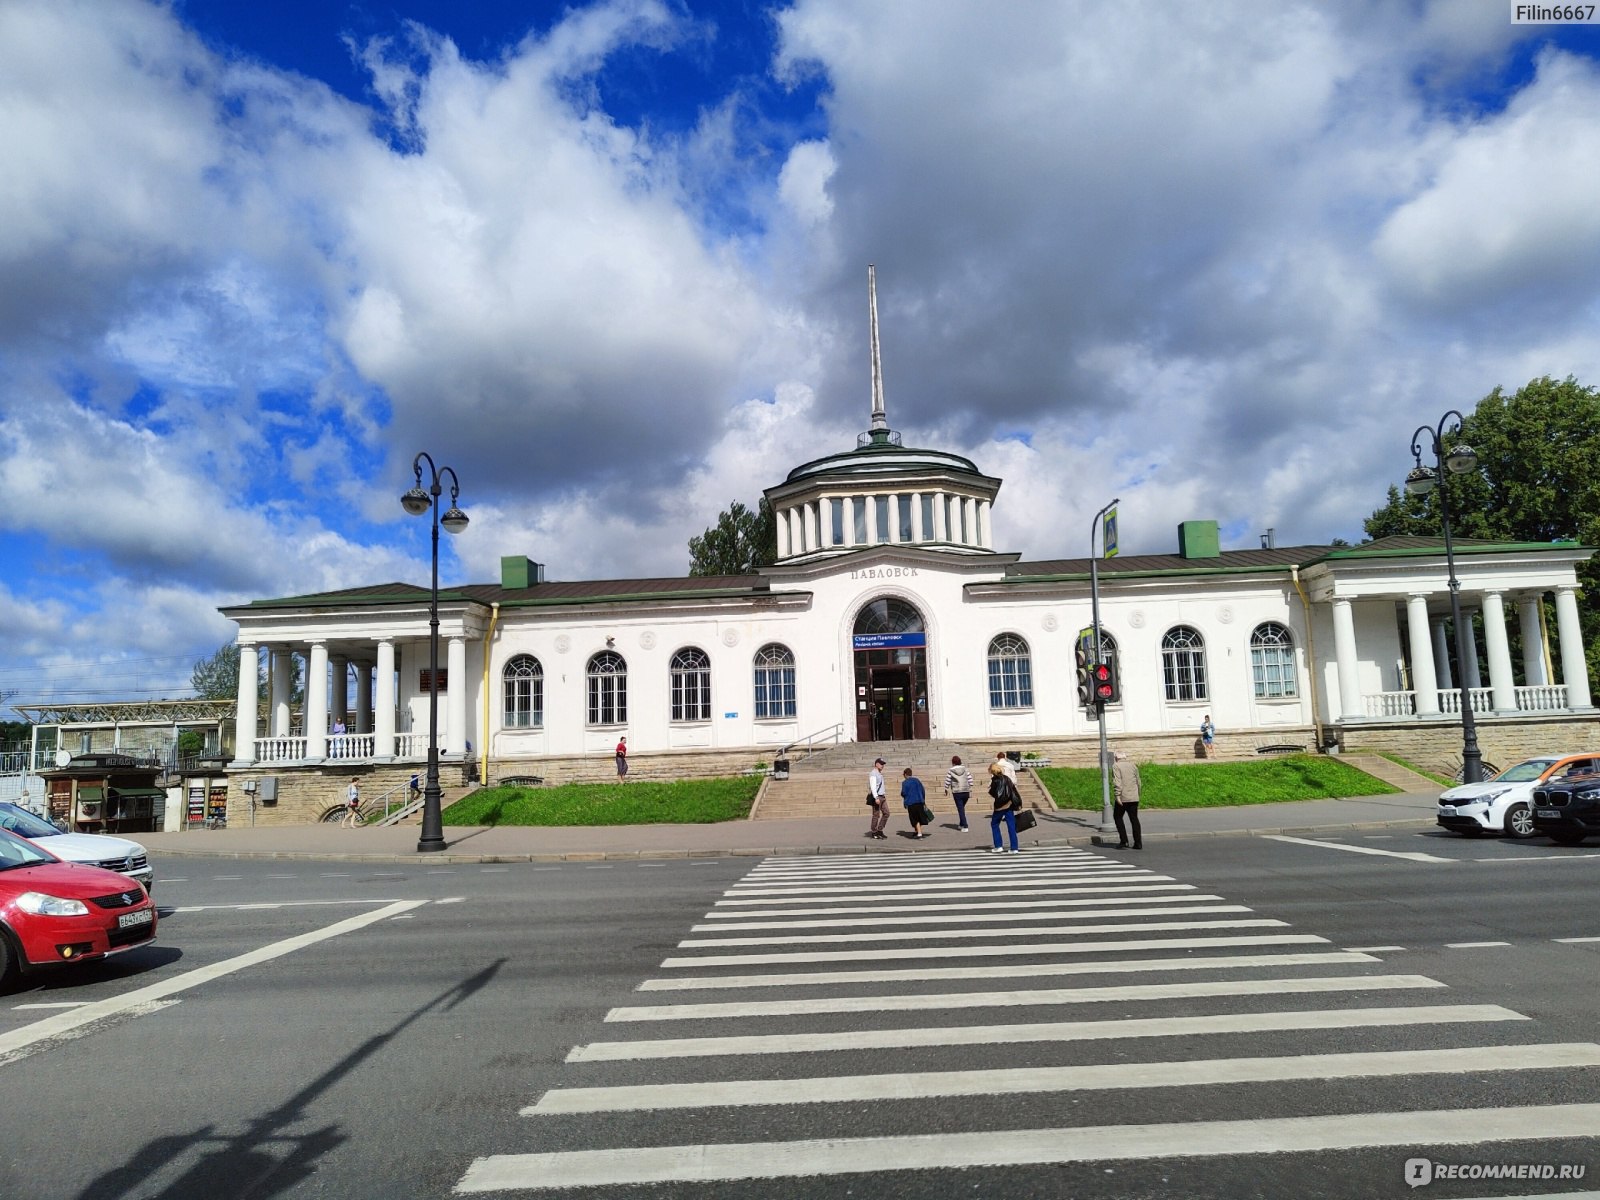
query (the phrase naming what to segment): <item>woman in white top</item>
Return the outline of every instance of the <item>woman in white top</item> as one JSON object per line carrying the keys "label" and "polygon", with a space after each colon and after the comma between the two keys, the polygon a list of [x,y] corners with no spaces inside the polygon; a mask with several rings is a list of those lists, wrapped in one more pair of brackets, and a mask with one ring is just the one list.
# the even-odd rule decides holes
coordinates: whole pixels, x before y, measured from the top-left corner
{"label": "woman in white top", "polygon": [[959,830],[967,833],[966,805],[973,789],[973,779],[969,768],[965,767],[960,756],[956,755],[952,759],[944,781],[943,790],[952,797],[957,810]]}

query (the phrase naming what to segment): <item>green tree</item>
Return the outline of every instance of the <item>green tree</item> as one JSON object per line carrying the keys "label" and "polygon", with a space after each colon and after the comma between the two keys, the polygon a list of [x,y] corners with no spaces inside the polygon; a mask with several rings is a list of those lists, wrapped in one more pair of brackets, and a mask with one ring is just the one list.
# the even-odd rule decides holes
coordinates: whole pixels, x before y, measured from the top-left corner
{"label": "green tree", "polygon": [[719,515],[716,525],[688,541],[691,560],[689,576],[738,575],[752,573],[756,568],[773,564],[776,560],[776,517],[766,499],[762,498],[754,512],[738,501]]}
{"label": "green tree", "polygon": [[191,685],[197,696],[204,698],[227,699],[237,698],[240,655],[238,646],[233,641],[224,644],[210,656],[194,663],[191,675]]}
{"label": "green tree", "polygon": [[[1498,386],[1464,417],[1461,432],[1450,440],[1468,443],[1478,455],[1478,470],[1458,476],[1445,475],[1453,536],[1527,542],[1574,540],[1586,546],[1600,546],[1600,390],[1582,385],[1570,376],[1558,382],[1546,377],[1535,379],[1508,397]],[[1415,497],[1390,486],[1385,503],[1363,523],[1368,537],[1441,535],[1441,525],[1435,497]],[[1600,666],[1600,614],[1586,604],[1580,607],[1591,680]],[[1592,560],[1578,568],[1578,582],[1587,594],[1600,586],[1600,566]],[[1424,450],[1424,465],[1432,466],[1431,446]]]}

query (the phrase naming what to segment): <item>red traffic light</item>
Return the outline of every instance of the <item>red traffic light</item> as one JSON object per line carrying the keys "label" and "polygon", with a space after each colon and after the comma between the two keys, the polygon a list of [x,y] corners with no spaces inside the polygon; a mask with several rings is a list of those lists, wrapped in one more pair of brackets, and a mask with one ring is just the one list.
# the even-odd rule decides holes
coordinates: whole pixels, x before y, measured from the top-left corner
{"label": "red traffic light", "polygon": [[1116,691],[1111,665],[1102,662],[1094,664],[1091,670],[1092,692],[1094,699],[1101,702],[1110,702],[1114,700]]}

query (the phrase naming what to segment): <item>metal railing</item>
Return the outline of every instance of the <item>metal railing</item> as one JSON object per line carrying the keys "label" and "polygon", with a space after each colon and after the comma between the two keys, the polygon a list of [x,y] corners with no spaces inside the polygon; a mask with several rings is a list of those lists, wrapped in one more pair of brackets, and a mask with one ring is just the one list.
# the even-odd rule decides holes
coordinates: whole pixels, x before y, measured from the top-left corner
{"label": "metal railing", "polygon": [[784,746],[778,757],[792,757],[795,750],[800,747],[804,752],[802,757],[808,757],[815,752],[820,742],[826,738],[829,745],[836,745],[842,739],[844,727],[842,721],[796,740]]}

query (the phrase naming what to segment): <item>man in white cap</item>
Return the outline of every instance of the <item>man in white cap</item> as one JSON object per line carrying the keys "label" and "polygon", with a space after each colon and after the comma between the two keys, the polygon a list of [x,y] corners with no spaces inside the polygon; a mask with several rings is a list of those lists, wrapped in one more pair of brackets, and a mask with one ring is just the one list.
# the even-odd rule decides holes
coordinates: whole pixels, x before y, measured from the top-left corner
{"label": "man in white cap", "polygon": [[884,831],[887,821],[887,799],[883,769],[886,761],[880,757],[876,759],[868,780],[869,787],[868,802],[872,809],[871,826],[866,836],[885,841],[887,836]]}
{"label": "man in white cap", "polygon": [[1112,810],[1119,837],[1119,848],[1129,848],[1128,831],[1124,824],[1125,816],[1132,829],[1132,849],[1142,849],[1142,834],[1139,817],[1140,779],[1137,766],[1124,752],[1118,751],[1114,756],[1112,775],[1116,799]]}

